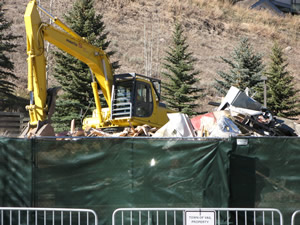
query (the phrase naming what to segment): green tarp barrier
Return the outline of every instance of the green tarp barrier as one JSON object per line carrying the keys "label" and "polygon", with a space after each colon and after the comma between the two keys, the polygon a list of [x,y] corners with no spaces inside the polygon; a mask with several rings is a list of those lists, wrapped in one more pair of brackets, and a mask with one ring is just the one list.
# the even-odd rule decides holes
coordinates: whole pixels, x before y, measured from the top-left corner
{"label": "green tarp barrier", "polygon": [[32,201],[31,199],[32,197],[32,156],[31,141],[29,140],[16,139],[2,138],[0,136],[0,206],[30,206]]}
{"label": "green tarp barrier", "polygon": [[165,139],[143,138],[91,138],[67,140],[43,139],[22,139],[0,138],[0,157],[1,163],[0,170],[1,206],[65,207],[78,208],[89,208],[95,210],[99,216],[99,224],[110,224],[112,212],[116,209],[122,207],[252,207],[277,208],[283,212],[288,221],[292,212],[300,208],[300,166],[298,158],[300,157],[300,138],[253,138],[212,139]]}
{"label": "green tarp barrier", "polygon": [[[300,209],[300,137],[295,138],[252,138],[248,139],[248,145],[242,146],[235,146],[235,150],[231,155],[231,168],[230,172],[231,176],[230,182],[233,188],[230,193],[232,197],[231,202],[231,206],[270,208],[276,208],[283,212],[285,224],[289,224],[291,220],[291,216],[294,211]],[[243,186],[245,180],[252,181],[247,183],[247,187]],[[249,194],[249,198],[246,197],[246,190]],[[236,174],[240,177],[233,178]]]}

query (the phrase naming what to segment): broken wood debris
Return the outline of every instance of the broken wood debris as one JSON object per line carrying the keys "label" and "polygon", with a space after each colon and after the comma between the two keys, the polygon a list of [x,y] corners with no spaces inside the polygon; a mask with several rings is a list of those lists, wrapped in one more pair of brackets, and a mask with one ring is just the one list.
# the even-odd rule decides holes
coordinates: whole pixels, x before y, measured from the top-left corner
{"label": "broken wood debris", "polygon": [[144,125],[135,127],[135,129],[133,126],[129,127],[125,127],[123,131],[119,132],[115,132],[111,133],[112,132],[106,132],[105,129],[87,128],[87,129],[83,131],[83,130],[74,131],[66,133],[65,136],[74,136],[79,137],[77,136],[96,137],[129,137],[146,136],[151,137],[158,130],[155,126],[153,128],[148,125]]}

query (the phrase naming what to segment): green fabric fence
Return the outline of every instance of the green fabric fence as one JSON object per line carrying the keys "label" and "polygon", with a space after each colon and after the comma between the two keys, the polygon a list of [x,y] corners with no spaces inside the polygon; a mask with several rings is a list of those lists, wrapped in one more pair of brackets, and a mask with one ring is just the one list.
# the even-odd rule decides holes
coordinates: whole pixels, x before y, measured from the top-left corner
{"label": "green fabric fence", "polygon": [[288,218],[294,210],[300,209],[300,164],[298,159],[300,155],[300,138],[265,138],[197,139],[165,139],[143,138],[91,138],[67,140],[43,139],[38,138],[29,140],[8,138],[2,137],[0,141],[0,196],[1,206],[15,206],[89,208],[95,210],[99,216],[100,224],[110,224],[112,212],[116,209],[122,207],[259,207],[278,208]]}

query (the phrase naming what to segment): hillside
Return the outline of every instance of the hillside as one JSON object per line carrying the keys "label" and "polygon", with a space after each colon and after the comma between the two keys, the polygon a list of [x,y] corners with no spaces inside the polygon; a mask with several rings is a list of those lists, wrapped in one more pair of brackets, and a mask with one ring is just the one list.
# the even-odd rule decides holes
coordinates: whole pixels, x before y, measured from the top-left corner
{"label": "hillside", "polygon": [[[288,70],[294,75],[296,87],[300,90],[300,65],[299,61],[300,57],[299,39],[300,35],[300,16],[277,17],[267,12],[250,10],[245,7],[247,0],[233,7],[226,4],[221,4],[215,0],[208,1],[204,0],[123,0],[95,0],[95,6],[97,13],[102,14],[104,19],[111,43],[110,47],[117,52],[112,60],[119,60],[121,65],[116,73],[133,72],[160,77],[161,63],[167,48],[171,40],[174,19],[182,20],[190,48],[198,62],[195,66],[201,72],[199,86],[206,89],[205,99],[198,111],[210,111],[212,107],[207,105],[208,101],[220,101],[221,96],[217,96],[212,86],[217,71],[228,69],[220,59],[220,55],[227,58],[242,37],[248,37],[257,52],[263,54],[265,62],[267,63],[273,41],[277,40],[284,48],[289,65]],[[27,96],[26,90],[27,82],[27,62],[25,32],[23,17],[27,2],[23,0],[6,1],[5,7],[7,10],[6,15],[13,23],[12,27],[14,34],[22,36],[18,41],[19,46],[16,53],[12,53],[11,57],[15,64],[15,73],[20,78],[17,91],[20,96]],[[63,14],[71,8],[74,1],[60,0],[39,0],[40,4],[54,15],[63,20]],[[50,66],[50,86],[56,84],[51,74],[51,70],[53,63],[53,57],[49,54],[48,61]],[[49,50],[56,50],[52,45]],[[149,60],[145,60],[147,54]],[[50,21],[45,17],[45,21]]]}

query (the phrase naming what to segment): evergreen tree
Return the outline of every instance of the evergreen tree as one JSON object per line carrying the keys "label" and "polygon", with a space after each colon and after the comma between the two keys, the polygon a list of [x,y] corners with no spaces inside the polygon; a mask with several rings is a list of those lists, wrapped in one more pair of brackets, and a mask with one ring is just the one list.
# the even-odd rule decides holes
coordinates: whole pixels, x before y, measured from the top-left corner
{"label": "evergreen tree", "polygon": [[[91,86],[91,75],[88,66],[72,56],[60,51],[55,53],[56,59],[56,65],[54,69],[54,76],[61,86],[62,86],[63,92],[56,103],[56,109],[52,118],[55,130],[59,132],[67,129],[70,125],[71,120],[75,119],[77,127],[81,127],[81,111],[86,115],[90,115],[92,112],[92,106],[94,106],[93,94]],[[92,45],[100,47],[105,51],[108,47],[110,43],[107,39],[108,34],[105,30],[105,26],[101,19],[103,19],[101,15],[96,15],[93,6],[93,0],[77,0],[74,4],[72,10],[65,15],[65,19],[67,24],[71,29],[82,37],[86,38]],[[118,62],[112,64],[115,69],[119,67]],[[106,53],[110,56],[114,54],[114,52],[110,51]]]}
{"label": "evergreen tree", "polygon": [[13,35],[9,29],[10,29],[12,22],[8,22],[5,18],[4,9],[3,10],[4,3],[0,1],[0,99],[4,102],[1,102],[0,106],[0,110],[5,110],[6,107],[9,107],[9,103],[14,97],[13,93],[16,85],[15,86],[14,81],[18,78],[13,74],[14,64],[8,56],[13,52],[16,45],[12,43],[18,36]]}
{"label": "evergreen tree", "polygon": [[[282,48],[278,45],[279,44],[275,42],[272,48],[272,52],[270,56],[271,62],[268,69],[266,73],[267,79],[268,77],[267,84],[267,108],[275,114],[275,115],[285,117],[291,117],[296,116],[300,114],[300,108],[299,99],[297,99],[297,90],[294,89],[293,84],[293,78],[287,70],[288,63],[286,62],[286,58],[284,57]],[[262,90],[261,89],[260,94],[257,98],[258,100],[262,100],[263,98]]]}
{"label": "evergreen tree", "polygon": [[218,71],[218,75],[223,79],[221,80],[216,79],[215,89],[221,94],[225,95],[231,86],[234,86],[238,88],[243,91],[247,87],[255,90],[258,83],[260,82],[262,73],[264,69],[264,66],[262,62],[262,56],[255,53],[247,38],[243,38],[240,42],[238,47],[234,49],[233,53],[229,54],[231,58],[220,58],[231,67],[229,72]]}
{"label": "evergreen tree", "polygon": [[194,115],[198,113],[194,109],[199,105],[194,102],[202,97],[199,93],[203,90],[194,86],[199,80],[195,77],[200,73],[194,70],[193,63],[195,63],[196,59],[192,57],[192,53],[188,52],[188,48],[187,39],[183,34],[183,30],[181,24],[177,23],[175,25],[175,29],[173,33],[173,42],[169,49],[166,53],[167,53],[163,67],[166,70],[162,74],[166,79],[163,86],[164,90],[165,90],[164,99],[168,104],[169,107],[177,111],[184,113],[188,115]]}

